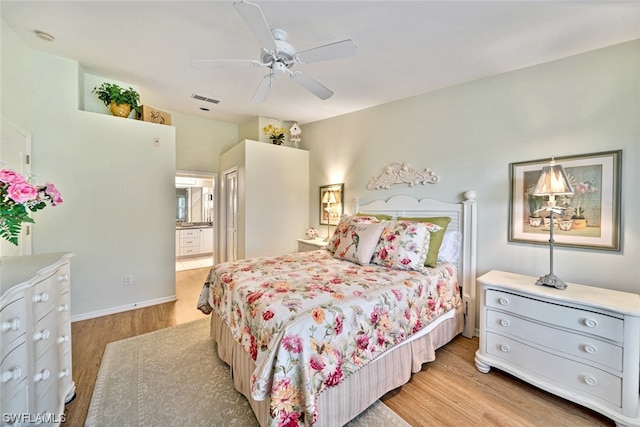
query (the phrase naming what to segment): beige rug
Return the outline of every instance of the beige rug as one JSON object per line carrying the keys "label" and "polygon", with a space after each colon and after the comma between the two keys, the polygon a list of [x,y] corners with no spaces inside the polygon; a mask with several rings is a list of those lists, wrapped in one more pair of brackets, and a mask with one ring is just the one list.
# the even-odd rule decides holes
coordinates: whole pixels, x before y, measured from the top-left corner
{"label": "beige rug", "polygon": [[[98,375],[85,426],[96,427],[119,426],[257,426],[258,424],[246,399],[234,389],[228,366],[217,357],[214,344],[209,337],[209,319],[204,319],[111,343],[106,347]],[[373,427],[404,426],[409,425],[382,402],[378,401],[349,423],[349,427],[369,426]]]}

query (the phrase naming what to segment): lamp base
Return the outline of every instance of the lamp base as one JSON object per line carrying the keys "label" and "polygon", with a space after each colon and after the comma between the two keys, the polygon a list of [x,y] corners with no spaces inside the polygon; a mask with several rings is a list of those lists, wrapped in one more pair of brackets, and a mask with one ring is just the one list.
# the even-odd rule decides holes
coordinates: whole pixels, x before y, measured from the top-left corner
{"label": "lamp base", "polygon": [[551,273],[546,275],[539,278],[535,285],[554,287],[560,289],[564,289],[568,286],[566,283],[555,275]]}

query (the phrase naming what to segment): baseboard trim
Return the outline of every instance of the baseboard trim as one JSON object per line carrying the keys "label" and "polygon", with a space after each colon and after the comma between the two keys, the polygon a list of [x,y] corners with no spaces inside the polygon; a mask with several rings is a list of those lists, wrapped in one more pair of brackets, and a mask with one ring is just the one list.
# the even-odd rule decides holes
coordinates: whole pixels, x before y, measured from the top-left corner
{"label": "baseboard trim", "polygon": [[123,312],[164,303],[177,301],[176,294],[171,296],[144,301],[126,305],[85,313],[71,316],[71,322],[81,321],[104,316]]}

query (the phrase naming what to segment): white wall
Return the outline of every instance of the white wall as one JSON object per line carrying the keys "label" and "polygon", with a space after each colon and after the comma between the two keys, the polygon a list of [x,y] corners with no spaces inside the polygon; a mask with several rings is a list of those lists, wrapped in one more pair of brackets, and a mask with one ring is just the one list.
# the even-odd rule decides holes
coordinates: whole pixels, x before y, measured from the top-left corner
{"label": "white wall", "polygon": [[176,130],[176,169],[201,172],[215,173],[219,172],[219,155],[238,143],[238,125],[209,119],[166,110],[172,114],[172,124]]}
{"label": "white wall", "polygon": [[[310,194],[316,194],[320,185],[344,182],[347,208],[355,196],[364,202],[397,194],[408,194],[419,198],[432,197],[454,202],[462,199],[462,193],[470,189],[477,190],[479,206],[478,265],[479,275],[491,269],[500,269],[538,276],[549,272],[549,248],[545,246],[508,242],[509,164],[514,162],[619,149],[623,149],[622,205],[623,249],[621,253],[560,247],[554,250],[554,272],[565,280],[634,292],[639,292],[640,261],[640,223],[633,214],[640,211],[640,198],[636,195],[640,174],[640,40],[402,100],[338,117],[303,125],[303,147],[309,150],[311,159]],[[417,168],[430,168],[442,177],[439,184],[411,188],[397,184],[388,190],[367,190],[366,185],[371,178],[380,174],[386,165],[394,161],[407,161]],[[311,197],[311,224],[318,224],[318,199]]]}
{"label": "white wall", "polygon": [[[64,202],[34,214],[33,253],[68,251],[77,253],[72,260],[71,312],[75,319],[106,311],[121,310],[175,298],[175,279],[174,214],[175,128],[78,110],[82,94],[78,64],[70,60],[29,50],[3,25],[2,64],[12,64],[11,71],[25,79],[27,84],[18,80],[19,90],[3,90],[12,84],[3,78],[2,114],[26,127],[32,134],[32,167],[38,183],[50,180],[61,191]],[[125,287],[122,280],[126,274],[133,277],[133,284]],[[160,137],[160,147],[153,147],[153,137]]]}
{"label": "white wall", "polygon": [[29,129],[29,99],[28,95],[29,79],[28,67],[29,59],[29,49],[19,38],[15,32],[7,25],[2,21],[0,21],[1,41],[1,53],[2,57],[0,79],[0,92],[1,96],[0,113],[14,123],[25,129]]}
{"label": "white wall", "polygon": [[[49,208],[34,215],[35,221],[33,243],[34,253],[68,250],[77,253],[72,262],[72,315],[79,316],[116,307],[131,308],[149,301],[172,299],[175,294],[174,211],[175,131],[173,127],[77,110],[78,65],[73,61],[33,51],[31,55],[30,72],[31,122],[33,161],[33,169],[41,177],[55,183],[62,193],[64,203],[58,207]],[[134,284],[124,287],[123,276],[132,276]],[[160,138],[160,147],[155,147],[152,140]]]}

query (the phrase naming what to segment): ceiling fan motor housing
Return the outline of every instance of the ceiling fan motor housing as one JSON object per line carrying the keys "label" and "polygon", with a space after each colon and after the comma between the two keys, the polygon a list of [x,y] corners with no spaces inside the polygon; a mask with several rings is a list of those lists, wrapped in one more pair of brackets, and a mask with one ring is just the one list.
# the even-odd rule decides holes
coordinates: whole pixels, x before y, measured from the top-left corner
{"label": "ceiling fan motor housing", "polygon": [[274,39],[277,48],[276,52],[268,51],[263,47],[261,55],[261,59],[263,63],[270,64],[276,62],[276,61],[281,62],[288,67],[292,66],[294,62],[293,58],[296,52],[294,48],[288,43],[282,40]]}

